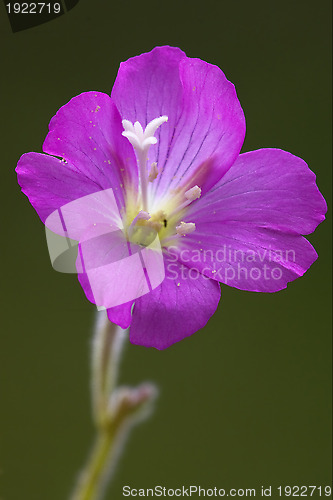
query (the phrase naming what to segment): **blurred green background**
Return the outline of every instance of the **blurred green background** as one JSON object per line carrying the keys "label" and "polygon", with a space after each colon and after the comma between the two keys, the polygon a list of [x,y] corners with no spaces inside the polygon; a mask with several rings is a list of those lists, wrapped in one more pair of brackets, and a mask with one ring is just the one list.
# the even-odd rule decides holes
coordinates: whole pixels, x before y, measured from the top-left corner
{"label": "blurred green background", "polygon": [[[248,123],[244,151],[265,147],[279,147],[304,158],[317,176],[318,185],[330,205],[331,165],[331,1],[211,1],[126,2],[81,0],[75,8],[53,22],[12,34],[3,3],[0,8],[1,48],[1,189],[1,253],[2,257],[1,286],[0,385],[0,500],[60,500],[68,498],[78,471],[85,460],[93,439],[89,394],[89,348],[95,309],[85,298],[75,276],[54,272],[49,261],[43,225],[17,184],[14,169],[21,153],[41,150],[50,118],[74,95],[91,89],[110,93],[120,62],[163,43],[181,47],[189,55],[219,65],[236,87]],[[169,488],[194,484],[204,487],[239,488],[286,485],[325,485],[331,482],[331,258],[330,217],[309,237],[320,257],[305,276],[275,295],[250,293],[223,286],[220,307],[204,330],[162,352],[127,344],[122,365],[121,382],[132,384],[151,379],[159,385],[160,395],[153,417],[133,431],[106,499],[122,499],[122,486],[153,487],[159,483]]]}

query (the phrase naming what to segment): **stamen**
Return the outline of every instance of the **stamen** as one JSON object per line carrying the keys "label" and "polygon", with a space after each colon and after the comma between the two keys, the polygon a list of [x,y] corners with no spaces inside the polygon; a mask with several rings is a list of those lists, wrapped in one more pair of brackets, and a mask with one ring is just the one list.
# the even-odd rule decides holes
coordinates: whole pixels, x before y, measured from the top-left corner
{"label": "stamen", "polygon": [[137,224],[135,223],[139,220],[149,220],[151,218],[150,214],[142,210],[138,212],[138,214],[133,220],[131,224]]}
{"label": "stamen", "polygon": [[156,118],[149,122],[144,130],[139,122],[137,121],[133,124],[127,119],[122,120],[122,124],[124,128],[122,135],[127,138],[135,150],[137,155],[139,165],[141,188],[142,202],[143,210],[147,212],[148,208],[147,189],[150,179],[147,174],[147,169],[146,162],[147,164],[148,151],[150,146],[157,143],[157,139],[154,135],[158,127],[168,120],[167,116],[163,115],[163,116]]}
{"label": "stamen", "polygon": [[193,201],[197,199],[201,196],[201,188],[197,185],[185,192],[185,196],[188,200]]}
{"label": "stamen", "polygon": [[133,233],[133,231],[136,225],[138,220],[148,220],[152,217],[146,212],[141,210],[138,214],[133,220],[130,225],[128,229],[128,236],[130,237]]}
{"label": "stamen", "polygon": [[156,162],[153,162],[151,166],[151,168],[148,177],[149,182],[153,182],[157,177],[159,172],[158,173],[157,164]]}
{"label": "stamen", "polygon": [[130,234],[132,232],[138,221],[139,220],[149,220],[150,218],[150,216],[147,211],[146,213],[144,210],[140,210],[140,211],[136,217],[134,217],[134,218],[130,224],[128,229]]}
{"label": "stamen", "polygon": [[195,223],[189,223],[181,222],[180,225],[176,226],[176,231],[180,236],[184,236],[191,233],[195,231],[196,227]]}
{"label": "stamen", "polygon": [[176,225],[176,234],[171,235],[165,238],[163,238],[163,243],[162,241],[163,246],[164,246],[175,240],[179,239],[195,231],[196,227],[195,223],[186,223],[182,221],[177,227]]}
{"label": "stamen", "polygon": [[169,218],[171,218],[172,217],[183,209],[201,196],[201,188],[197,185],[185,192],[185,197],[188,199],[177,207],[169,214]]}

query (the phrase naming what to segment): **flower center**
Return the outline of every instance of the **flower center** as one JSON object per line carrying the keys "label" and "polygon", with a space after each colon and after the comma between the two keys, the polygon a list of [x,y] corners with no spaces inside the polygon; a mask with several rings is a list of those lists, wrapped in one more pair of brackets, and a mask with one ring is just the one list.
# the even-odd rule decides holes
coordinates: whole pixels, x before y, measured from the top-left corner
{"label": "flower center", "polygon": [[137,120],[134,124],[128,120],[122,120],[122,124],[124,128],[122,135],[126,137],[132,145],[135,151],[138,163],[141,199],[141,208],[137,211],[135,216],[130,223],[127,232],[129,239],[137,238],[142,232],[143,228],[152,230],[158,232],[163,246],[167,246],[172,241],[180,237],[183,237],[191,233],[195,230],[195,224],[191,222],[185,222],[180,220],[186,207],[201,196],[201,189],[196,185],[181,195],[181,193],[175,193],[166,200],[165,206],[151,214],[149,213],[148,198],[148,185],[156,179],[160,173],[156,162],[152,163],[148,172],[147,164],[149,147],[157,143],[157,139],[154,135],[158,128],[164,123],[168,121],[168,117],[164,115],[150,121],[144,130],[142,126]]}

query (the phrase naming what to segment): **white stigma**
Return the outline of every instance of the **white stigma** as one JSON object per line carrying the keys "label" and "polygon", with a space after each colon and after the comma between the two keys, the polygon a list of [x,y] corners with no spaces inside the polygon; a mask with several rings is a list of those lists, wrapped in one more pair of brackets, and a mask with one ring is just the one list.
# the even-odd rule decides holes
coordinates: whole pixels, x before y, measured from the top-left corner
{"label": "white stigma", "polygon": [[168,117],[164,115],[163,116],[153,119],[146,127],[143,131],[142,125],[137,121],[133,124],[127,119],[122,120],[122,124],[124,128],[122,135],[126,137],[132,145],[137,152],[147,151],[152,144],[156,144],[157,140],[154,135],[159,126],[168,121]]}
{"label": "white stigma", "polygon": [[196,227],[195,223],[189,223],[181,222],[180,225],[176,226],[176,231],[178,235],[183,236],[184,236],[191,233],[195,231]]}
{"label": "white stigma", "polygon": [[168,121],[168,117],[164,115],[150,121],[144,131],[141,124],[137,121],[133,124],[128,120],[122,120],[122,124],[124,128],[122,135],[128,139],[136,152],[139,166],[141,187],[142,205],[144,211],[148,212],[148,196],[147,192],[148,184],[148,180],[152,182],[158,175],[157,166],[153,167],[153,165],[148,177],[147,170],[147,165],[148,151],[150,146],[157,143],[157,139],[154,135],[157,129],[164,123]]}

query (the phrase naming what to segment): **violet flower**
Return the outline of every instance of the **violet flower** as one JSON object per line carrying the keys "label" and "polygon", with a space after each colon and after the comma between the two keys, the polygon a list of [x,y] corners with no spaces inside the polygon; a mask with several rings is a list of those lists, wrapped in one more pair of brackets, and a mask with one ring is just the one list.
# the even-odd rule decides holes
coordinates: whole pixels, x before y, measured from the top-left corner
{"label": "violet flower", "polygon": [[[112,187],[126,232],[135,221],[158,232],[165,262],[165,279],[157,288],[133,301],[108,309],[108,319],[124,328],[130,327],[131,343],[163,349],[204,327],[217,308],[220,297],[220,282],[243,290],[273,292],[283,289],[288,283],[303,275],[317,258],[315,250],[303,236],[312,232],[324,218],[326,204],[315,183],[315,176],[302,159],[279,149],[262,149],[239,155],[245,135],[245,118],[234,88],[219,68],[201,60],[189,58],[179,49],[166,46],[130,59],[121,65],[110,97],[100,92],[88,92],[75,97],[58,111],[51,121],[43,149],[45,154],[27,153],[20,158],[17,169],[19,183],[43,222],[51,213],[69,202]],[[87,275],[81,273],[78,278],[89,300],[93,300]]]}

